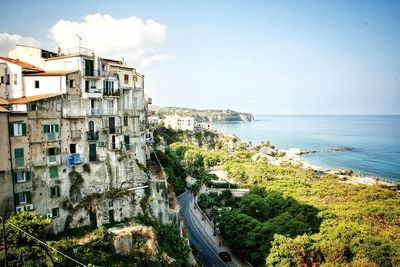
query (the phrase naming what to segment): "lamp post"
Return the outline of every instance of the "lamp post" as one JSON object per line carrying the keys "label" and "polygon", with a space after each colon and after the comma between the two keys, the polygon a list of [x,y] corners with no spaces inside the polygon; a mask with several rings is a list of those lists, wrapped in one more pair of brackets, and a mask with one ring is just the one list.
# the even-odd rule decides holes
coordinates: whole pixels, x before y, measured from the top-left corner
{"label": "lamp post", "polygon": [[3,234],[4,248],[4,261],[5,267],[8,267],[8,259],[7,242],[5,226],[5,223],[4,218],[0,216],[0,218],[2,225]]}

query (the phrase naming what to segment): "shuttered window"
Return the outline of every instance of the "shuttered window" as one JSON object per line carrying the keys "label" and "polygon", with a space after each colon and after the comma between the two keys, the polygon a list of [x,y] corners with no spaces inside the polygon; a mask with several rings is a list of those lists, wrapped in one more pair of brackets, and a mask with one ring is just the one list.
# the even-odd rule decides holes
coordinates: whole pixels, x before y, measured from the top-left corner
{"label": "shuttered window", "polygon": [[49,168],[50,178],[57,178],[58,176],[58,168],[57,166],[53,166]]}
{"label": "shuttered window", "polygon": [[18,136],[26,136],[27,131],[26,127],[26,123],[11,123],[9,126],[9,133],[11,137]]}

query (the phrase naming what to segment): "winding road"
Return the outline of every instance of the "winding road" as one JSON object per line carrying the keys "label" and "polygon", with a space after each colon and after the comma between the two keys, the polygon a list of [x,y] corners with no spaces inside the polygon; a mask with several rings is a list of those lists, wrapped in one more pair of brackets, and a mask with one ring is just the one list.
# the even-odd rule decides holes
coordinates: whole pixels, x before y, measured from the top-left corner
{"label": "winding road", "polygon": [[187,191],[179,197],[180,209],[180,213],[184,220],[185,225],[189,235],[189,239],[191,244],[195,249],[197,253],[194,253],[203,265],[207,267],[210,266],[236,266],[231,262],[225,263],[219,258],[218,254],[221,250],[216,245],[209,237],[201,225],[202,221],[199,221],[193,213],[189,206],[193,197],[191,193]]}

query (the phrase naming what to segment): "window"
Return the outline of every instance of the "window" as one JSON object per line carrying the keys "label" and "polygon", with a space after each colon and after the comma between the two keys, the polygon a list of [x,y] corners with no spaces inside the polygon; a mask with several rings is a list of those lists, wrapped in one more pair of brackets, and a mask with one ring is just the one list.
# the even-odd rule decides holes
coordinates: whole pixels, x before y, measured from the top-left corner
{"label": "window", "polygon": [[94,61],[92,60],[85,60],[85,76],[94,76]]}
{"label": "window", "polygon": [[0,84],[3,84],[4,82],[4,76],[1,76],[0,79]]}
{"label": "window", "polygon": [[26,136],[26,123],[11,123],[9,126],[9,133],[11,137],[16,136]]}
{"label": "window", "polygon": [[53,166],[49,168],[50,178],[57,178],[58,176],[58,168],[57,166]]}
{"label": "window", "polygon": [[29,203],[31,203],[31,192],[19,192],[21,193],[16,193],[14,196],[15,204],[18,205]]}
{"label": "window", "polygon": [[76,144],[70,144],[70,152],[71,154],[75,154],[76,152]]}
{"label": "window", "polygon": [[8,73],[6,76],[6,85],[10,85],[10,76]]}
{"label": "window", "polygon": [[40,87],[39,81],[37,80],[34,81],[35,85],[35,89],[39,89]]}
{"label": "window", "polygon": [[30,109],[31,111],[35,111],[37,106],[37,104],[30,104]]}
{"label": "window", "polygon": [[59,153],[59,148],[57,147],[51,147],[53,148],[48,148],[48,155],[51,156],[58,155]]}
{"label": "window", "polygon": [[14,173],[14,179],[15,183],[20,183],[30,181],[30,172],[28,171],[18,171]]}
{"label": "window", "polygon": [[51,214],[52,214],[52,218],[56,218],[59,217],[59,208],[53,208]]}
{"label": "window", "polygon": [[127,84],[129,83],[129,76],[130,75],[126,74],[124,76],[124,83]]}
{"label": "window", "polygon": [[50,133],[59,132],[59,125],[57,124],[52,124],[48,125],[43,125],[43,129],[44,133]]}
{"label": "window", "polygon": [[60,197],[61,193],[60,195],[60,186],[53,186],[51,187],[50,188],[50,196],[51,198],[55,198]]}
{"label": "window", "polygon": [[124,126],[128,126],[128,116],[124,116],[123,120],[124,124]]}
{"label": "window", "polygon": [[18,83],[18,78],[17,74],[14,74],[14,85],[17,85]]}
{"label": "window", "polygon": [[71,79],[69,81],[69,86],[70,88],[74,88],[75,86],[75,80]]}
{"label": "window", "polygon": [[16,148],[15,150],[14,148],[15,165],[17,167],[24,167],[24,149],[22,148]]}

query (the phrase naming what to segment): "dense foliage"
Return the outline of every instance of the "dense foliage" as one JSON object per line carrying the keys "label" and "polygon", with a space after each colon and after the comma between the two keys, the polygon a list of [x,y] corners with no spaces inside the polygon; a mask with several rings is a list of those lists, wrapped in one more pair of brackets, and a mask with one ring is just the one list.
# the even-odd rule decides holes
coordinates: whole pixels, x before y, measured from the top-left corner
{"label": "dense foliage", "polygon": [[[256,265],[281,266],[341,265],[356,266],[400,266],[400,194],[379,184],[371,186],[345,183],[335,175],[322,175],[312,170],[289,165],[274,166],[262,160],[253,162],[250,157],[258,152],[259,147],[250,148],[244,145],[232,152],[217,150],[209,150],[185,143],[175,143],[170,146],[171,153],[175,154],[185,169],[196,178],[207,184],[207,168],[211,166],[222,165],[232,179],[242,187],[253,188],[250,193],[239,200],[234,198],[226,200],[224,196],[216,194],[203,194],[198,197],[200,207],[209,211],[219,210],[218,217],[222,235],[235,251]],[[218,208],[231,206],[232,210]]]}

